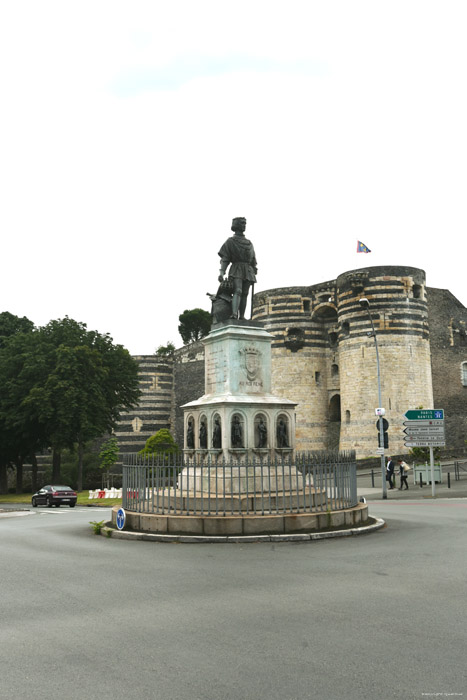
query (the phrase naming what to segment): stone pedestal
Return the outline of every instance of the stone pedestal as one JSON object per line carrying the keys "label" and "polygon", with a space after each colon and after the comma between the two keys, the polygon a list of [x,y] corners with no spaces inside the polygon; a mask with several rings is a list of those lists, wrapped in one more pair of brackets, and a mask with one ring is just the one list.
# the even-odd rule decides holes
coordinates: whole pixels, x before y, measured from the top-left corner
{"label": "stone pedestal", "polygon": [[185,456],[189,459],[204,452],[226,461],[241,464],[251,463],[255,458],[275,458],[288,454],[293,450],[295,442],[295,402],[271,395],[271,345],[272,337],[258,322],[230,320],[224,324],[217,324],[203,341],[205,345],[205,394],[199,399],[184,405],[185,435]]}
{"label": "stone pedestal", "polygon": [[284,469],[275,466],[264,469],[259,466],[239,466],[232,469],[228,466],[205,469],[201,467],[187,467],[181,472],[177,484],[178,489],[192,493],[215,494],[221,491],[227,495],[249,493],[270,494],[271,490],[275,493],[290,492],[295,492],[303,487],[303,478],[297,471],[295,467],[288,467]]}

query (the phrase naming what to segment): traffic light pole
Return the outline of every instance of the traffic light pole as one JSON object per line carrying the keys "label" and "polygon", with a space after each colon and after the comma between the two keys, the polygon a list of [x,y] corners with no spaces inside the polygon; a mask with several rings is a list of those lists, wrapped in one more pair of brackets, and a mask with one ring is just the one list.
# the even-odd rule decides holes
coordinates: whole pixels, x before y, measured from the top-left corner
{"label": "traffic light pole", "polygon": [[[379,352],[377,339],[374,325],[370,310],[369,300],[365,299],[360,299],[360,303],[362,307],[367,309],[368,314],[372,330],[371,334],[367,334],[373,336],[375,345],[377,369],[378,397],[379,407],[382,407],[381,382]],[[379,415],[379,446],[382,451],[381,456],[382,495],[383,500],[387,498],[386,469],[384,451],[384,435],[383,416]]]}

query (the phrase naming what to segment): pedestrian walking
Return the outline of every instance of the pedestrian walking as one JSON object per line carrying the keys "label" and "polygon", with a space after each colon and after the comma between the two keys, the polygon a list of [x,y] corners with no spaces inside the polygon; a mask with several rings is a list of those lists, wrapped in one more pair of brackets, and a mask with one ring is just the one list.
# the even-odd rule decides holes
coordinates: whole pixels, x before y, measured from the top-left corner
{"label": "pedestrian walking", "polygon": [[401,459],[398,460],[400,480],[400,486],[399,490],[403,490],[403,485],[405,485],[405,489],[408,490],[408,485],[407,478],[410,467],[406,462]]}
{"label": "pedestrian walking", "polygon": [[393,481],[395,468],[395,464],[394,459],[390,458],[387,463],[386,470],[386,480],[388,481],[389,485],[389,490],[393,490],[394,488],[394,483]]}

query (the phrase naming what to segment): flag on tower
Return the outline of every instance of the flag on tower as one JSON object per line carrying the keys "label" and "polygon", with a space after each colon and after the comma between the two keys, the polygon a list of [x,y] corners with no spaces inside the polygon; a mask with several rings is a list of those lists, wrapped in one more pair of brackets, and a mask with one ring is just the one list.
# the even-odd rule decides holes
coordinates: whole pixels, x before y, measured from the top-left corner
{"label": "flag on tower", "polygon": [[371,251],[365,244],[360,241],[358,241],[357,248],[357,253],[371,253]]}

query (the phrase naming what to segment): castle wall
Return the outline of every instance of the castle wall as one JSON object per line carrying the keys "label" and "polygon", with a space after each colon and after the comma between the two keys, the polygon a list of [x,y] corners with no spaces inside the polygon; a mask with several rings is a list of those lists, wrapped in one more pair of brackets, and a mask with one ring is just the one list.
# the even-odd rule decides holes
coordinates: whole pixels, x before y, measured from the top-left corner
{"label": "castle wall", "polygon": [[[444,408],[446,430],[450,443],[457,446],[465,445],[467,438],[467,379],[464,374],[463,384],[462,364],[467,362],[467,310],[448,290],[428,289],[428,308],[430,327],[431,359],[435,408]],[[467,365],[464,366],[467,373]]]}

